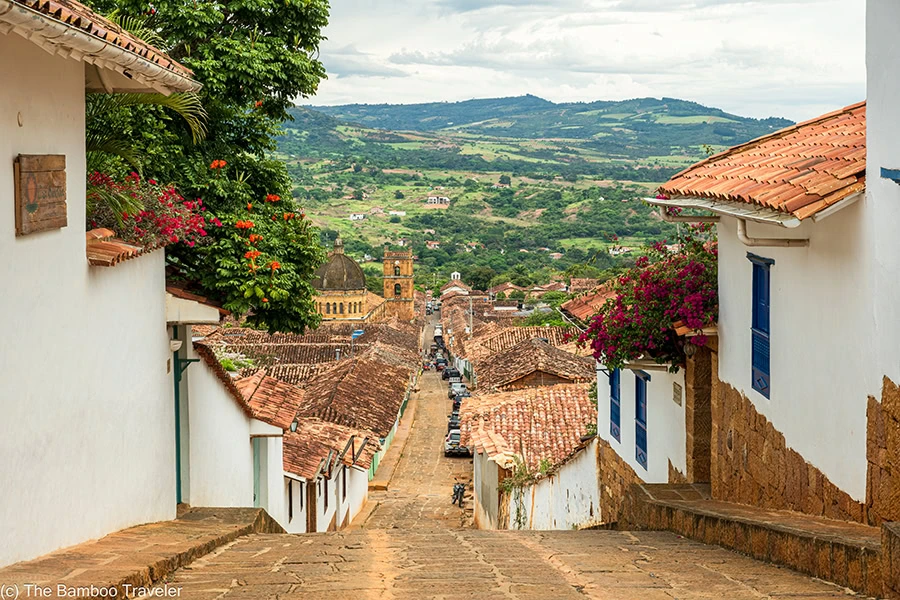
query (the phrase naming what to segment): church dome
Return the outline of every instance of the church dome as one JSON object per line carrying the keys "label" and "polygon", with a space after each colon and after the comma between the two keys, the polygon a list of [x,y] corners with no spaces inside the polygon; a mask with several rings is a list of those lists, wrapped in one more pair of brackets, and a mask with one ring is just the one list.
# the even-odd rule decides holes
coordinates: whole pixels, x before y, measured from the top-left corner
{"label": "church dome", "polygon": [[358,264],[344,254],[342,239],[337,238],[334,243],[334,249],[324,264],[317,269],[312,284],[314,288],[320,291],[366,290],[366,276]]}

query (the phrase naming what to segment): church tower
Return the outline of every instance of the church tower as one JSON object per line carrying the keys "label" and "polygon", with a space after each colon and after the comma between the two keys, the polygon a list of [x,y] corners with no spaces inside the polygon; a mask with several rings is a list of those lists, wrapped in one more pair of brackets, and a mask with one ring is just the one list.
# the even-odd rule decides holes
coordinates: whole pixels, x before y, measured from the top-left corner
{"label": "church tower", "polygon": [[383,265],[384,285],[384,297],[387,301],[386,317],[395,317],[405,321],[415,320],[414,293],[414,277],[412,251],[391,251],[386,247],[384,253]]}

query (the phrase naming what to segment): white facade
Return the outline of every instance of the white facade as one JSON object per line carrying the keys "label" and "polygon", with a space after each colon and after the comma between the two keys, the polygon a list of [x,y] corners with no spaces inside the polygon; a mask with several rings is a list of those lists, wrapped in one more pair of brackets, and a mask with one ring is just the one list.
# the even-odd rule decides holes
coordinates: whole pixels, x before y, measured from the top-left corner
{"label": "white facade", "polygon": [[871,278],[870,292],[872,301],[867,313],[876,334],[870,340],[868,389],[877,399],[881,397],[881,378],[886,376],[896,383],[900,382],[900,311],[900,255],[897,236],[900,229],[900,187],[893,180],[881,178],[881,169],[900,169],[900,110],[897,105],[900,83],[896,78],[897,67],[900,63],[900,49],[896,42],[896,31],[891,31],[900,18],[900,4],[886,0],[869,0],[866,7],[867,31],[866,59],[867,67],[867,190],[864,232],[872,242],[867,270]]}
{"label": "white facade", "polygon": [[350,220],[353,221],[358,221],[365,220],[366,218],[366,214],[360,213],[356,213],[358,214],[351,214],[350,216]]}
{"label": "white facade", "polygon": [[307,494],[307,482],[301,478],[286,477],[284,479],[284,503],[287,513],[283,526],[286,532],[294,534],[301,533],[306,533],[308,500],[306,496]]}
{"label": "white facade", "polygon": [[[620,369],[620,409],[619,440],[611,434],[611,421],[610,378],[605,372],[598,372],[597,382],[598,398],[598,435],[609,443],[613,449],[635,472],[646,483],[668,483],[669,462],[682,473],[686,473],[686,440],[684,402],[684,369],[674,374],[661,370],[640,371],[645,374],[647,401],[646,416],[647,462],[646,467],[637,460],[636,388],[637,384],[635,370]],[[675,403],[676,391],[681,403]]]}
{"label": "white facade", "polygon": [[[0,351],[0,479],[6,492],[0,505],[0,566],[24,560],[137,524],[175,517],[175,480],[173,382],[166,363],[171,357],[166,323],[164,257],[160,251],[108,268],[88,266],[85,247],[84,64],[52,55],[16,35],[0,35],[0,131],[0,205],[0,253],[3,257],[4,291],[0,296],[6,342]],[[62,154],[66,155],[68,227],[16,238],[13,211],[13,160],[19,154]]]}
{"label": "white facade", "polygon": [[[810,238],[809,248],[747,247],[736,238],[736,220],[724,216],[718,226],[719,250],[719,379],[746,395],[758,410],[785,436],[786,443],[854,499],[864,501],[866,486],[866,411],[868,394],[880,395],[880,367],[873,368],[878,353],[873,351],[872,294],[869,281],[871,260],[865,228],[866,201],[859,201],[817,223],[807,222],[794,230],[748,223],[749,237],[787,237]],[[768,399],[751,387],[752,264],[747,257],[748,252],[775,261],[770,270],[770,395]]]}

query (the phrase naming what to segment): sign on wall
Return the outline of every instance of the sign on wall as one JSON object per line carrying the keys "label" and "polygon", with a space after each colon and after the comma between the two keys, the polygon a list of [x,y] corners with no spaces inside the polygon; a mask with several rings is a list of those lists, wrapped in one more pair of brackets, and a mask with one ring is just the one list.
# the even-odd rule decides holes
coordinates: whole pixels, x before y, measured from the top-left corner
{"label": "sign on wall", "polygon": [[20,236],[42,231],[62,228],[67,226],[66,184],[66,157],[62,155],[19,155],[14,162],[15,200],[15,215],[16,235]]}
{"label": "sign on wall", "polygon": [[682,406],[682,387],[678,382],[673,382],[673,400],[678,406]]}

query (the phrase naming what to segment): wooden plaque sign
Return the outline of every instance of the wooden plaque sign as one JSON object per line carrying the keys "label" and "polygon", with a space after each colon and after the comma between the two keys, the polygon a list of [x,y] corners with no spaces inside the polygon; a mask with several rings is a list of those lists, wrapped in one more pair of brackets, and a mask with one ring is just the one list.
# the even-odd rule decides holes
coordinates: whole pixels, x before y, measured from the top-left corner
{"label": "wooden plaque sign", "polygon": [[16,235],[20,236],[42,231],[61,228],[67,226],[66,183],[66,157],[62,155],[19,155],[14,162],[15,196],[15,213]]}

